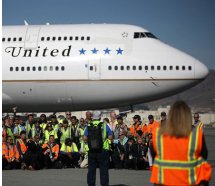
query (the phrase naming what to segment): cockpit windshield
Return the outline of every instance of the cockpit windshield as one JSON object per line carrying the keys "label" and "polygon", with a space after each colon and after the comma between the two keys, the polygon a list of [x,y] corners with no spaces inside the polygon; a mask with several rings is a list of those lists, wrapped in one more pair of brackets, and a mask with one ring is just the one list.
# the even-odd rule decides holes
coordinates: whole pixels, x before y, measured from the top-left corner
{"label": "cockpit windshield", "polygon": [[158,38],[151,33],[149,32],[134,32],[134,39],[148,37],[148,38],[152,38],[156,39]]}

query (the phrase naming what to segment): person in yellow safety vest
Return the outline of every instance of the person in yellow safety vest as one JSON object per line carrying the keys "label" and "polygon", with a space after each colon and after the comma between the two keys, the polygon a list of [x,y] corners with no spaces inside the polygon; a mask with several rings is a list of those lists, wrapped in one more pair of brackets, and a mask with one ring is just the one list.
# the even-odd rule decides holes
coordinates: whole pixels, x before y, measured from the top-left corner
{"label": "person in yellow safety vest", "polygon": [[92,119],[93,119],[92,123],[88,123],[88,125],[85,130],[84,135],[84,140],[87,141],[89,149],[88,156],[88,169],[87,182],[89,186],[94,185],[95,185],[96,175],[96,169],[97,165],[99,165],[100,171],[100,182],[102,186],[108,186],[109,184],[109,174],[108,170],[109,166],[109,154],[110,144],[112,141],[113,137],[113,133],[112,131],[107,124],[103,123],[100,121],[101,117],[101,112],[99,111],[94,111],[92,115]]}
{"label": "person in yellow safety vest", "polygon": [[45,114],[41,114],[40,117],[41,121],[42,121],[40,125],[41,129],[42,127],[43,133],[45,131],[47,123],[47,118]]}
{"label": "person in yellow safety vest", "polygon": [[34,115],[33,114],[29,114],[28,116],[28,120],[26,122],[26,127],[25,125],[26,129],[26,138],[29,139],[33,139],[33,135],[35,128],[34,124],[35,120],[34,119]]}
{"label": "person in yellow safety vest", "polygon": [[68,122],[65,118],[63,121],[63,125],[61,129],[59,129],[61,135],[60,139],[60,143],[62,144],[66,142],[64,141],[68,138],[71,138],[71,129],[68,125]]}
{"label": "person in yellow safety vest", "polygon": [[194,113],[194,121],[193,126],[197,127],[203,130],[204,126],[203,122],[199,119],[199,113]]}
{"label": "person in yellow safety vest", "polygon": [[82,140],[81,145],[79,152],[81,156],[80,159],[80,168],[84,168],[88,167],[88,153],[89,149],[88,145],[84,140],[83,142]]}
{"label": "person in yellow safety vest", "polygon": [[79,139],[79,142],[82,143],[83,142],[85,127],[86,129],[86,124],[84,118],[80,118],[80,124],[79,122],[78,127],[76,131],[76,134]]}
{"label": "person in yellow safety vest", "polygon": [[54,115],[50,115],[49,118],[52,124],[52,126],[56,133],[57,133],[59,129],[59,125],[56,115],[52,114]]}
{"label": "person in yellow safety vest", "polygon": [[71,112],[70,111],[66,111],[65,114],[67,122],[68,120],[68,124],[71,128]]}
{"label": "person in yellow safety vest", "polygon": [[[60,160],[63,164],[64,168],[76,167],[77,169],[79,166],[79,161],[80,155],[78,151],[78,149],[76,145],[71,139],[72,138],[66,138],[65,143],[63,141],[60,151],[59,158]],[[67,121],[66,119],[64,122]]]}
{"label": "person in yellow safety vest", "polygon": [[26,129],[25,130],[25,125],[23,121],[21,120],[20,116],[16,116],[15,119],[15,126],[13,132],[13,134],[15,138],[15,143],[18,141],[16,140],[20,138],[20,135],[21,131],[25,131]]}
{"label": "person in yellow safety vest", "polygon": [[40,118],[36,120],[35,123],[35,130],[33,132],[33,137],[35,138],[36,135],[38,135],[40,139],[39,144],[43,144],[42,137],[43,139],[43,130],[41,126],[40,126],[42,122],[42,121]]}
{"label": "person in yellow safety vest", "polygon": [[206,161],[207,157],[207,149],[203,133],[201,129],[197,127],[192,127],[192,119],[191,110],[185,102],[181,101],[176,101],[172,106],[169,112],[167,122],[162,126],[154,128],[152,135],[152,140],[153,144],[152,153],[155,158],[153,164],[151,177],[150,181],[156,185],[178,185],[207,186],[210,179],[212,175],[212,168],[210,164]]}
{"label": "person in yellow safety vest", "polygon": [[56,131],[53,129],[52,124],[53,123],[49,122],[46,127],[44,134],[44,143],[47,143],[49,141],[49,137],[52,135],[53,135],[55,140],[59,139],[58,138]]}
{"label": "person in yellow safety vest", "polygon": [[4,136],[3,137],[5,141],[7,140],[7,136],[11,136],[13,140],[13,143],[15,143],[15,139],[13,134],[13,130],[10,120],[9,116],[6,116],[4,119],[5,125],[3,127],[3,132]]}

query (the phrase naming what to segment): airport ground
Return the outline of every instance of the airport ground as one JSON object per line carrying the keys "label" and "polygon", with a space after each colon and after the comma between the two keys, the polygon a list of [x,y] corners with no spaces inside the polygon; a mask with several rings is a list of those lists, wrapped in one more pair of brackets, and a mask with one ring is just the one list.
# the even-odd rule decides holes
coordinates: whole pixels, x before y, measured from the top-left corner
{"label": "airport ground", "polygon": [[[76,186],[83,186],[87,185],[86,183],[87,169],[51,169],[49,170],[30,171],[26,170],[25,171],[21,170],[11,170],[2,172],[2,185],[5,186],[30,186],[28,185],[34,186],[38,185],[43,186],[69,186],[67,185]],[[150,171],[145,171],[125,170],[116,170],[112,169],[109,171],[110,181],[110,186],[152,186],[149,181],[151,173]],[[213,168],[213,174],[212,179],[209,186],[215,186],[215,170],[214,172],[215,164],[215,128],[206,128],[205,131],[206,141],[209,153],[208,157],[208,161],[212,164]],[[99,182],[100,181],[99,176],[99,170],[97,170],[97,185],[100,185]]]}

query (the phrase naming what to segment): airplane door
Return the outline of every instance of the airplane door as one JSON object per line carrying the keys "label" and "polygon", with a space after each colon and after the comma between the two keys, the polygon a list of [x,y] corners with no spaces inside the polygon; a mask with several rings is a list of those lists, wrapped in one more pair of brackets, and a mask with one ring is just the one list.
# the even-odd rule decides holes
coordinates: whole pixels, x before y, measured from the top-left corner
{"label": "airplane door", "polygon": [[36,49],[38,47],[38,43],[40,28],[42,27],[36,26],[28,26],[27,29],[25,39],[25,43],[24,48],[27,49]]}
{"label": "airplane door", "polygon": [[100,70],[101,60],[100,58],[98,59],[90,59],[88,62],[88,70],[89,80],[99,80],[100,78]]}

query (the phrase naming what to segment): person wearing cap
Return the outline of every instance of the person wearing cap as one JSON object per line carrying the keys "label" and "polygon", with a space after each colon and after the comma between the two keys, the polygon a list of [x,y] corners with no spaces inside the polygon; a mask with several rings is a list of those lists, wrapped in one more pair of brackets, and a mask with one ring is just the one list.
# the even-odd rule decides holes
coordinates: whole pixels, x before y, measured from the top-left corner
{"label": "person wearing cap", "polygon": [[114,139],[118,139],[120,132],[124,132],[127,136],[127,130],[128,132],[127,126],[123,121],[123,117],[119,115],[117,117],[116,115],[117,121],[118,124],[116,126],[114,132],[113,130],[114,135]]}
{"label": "person wearing cap", "polygon": [[52,127],[55,131],[57,133],[59,129],[59,124],[57,118],[55,114],[49,116],[49,120],[51,121],[52,125]]}
{"label": "person wearing cap", "polygon": [[142,128],[141,117],[139,115],[135,115],[133,118],[134,123],[130,125],[130,135],[134,137],[137,137],[137,131],[142,130]]}
{"label": "person wearing cap", "polygon": [[[88,154],[88,165],[87,184],[90,186],[95,186],[96,176],[96,170],[97,164],[99,165],[100,173],[100,182],[102,186],[108,186],[109,184],[109,174],[108,170],[109,166],[109,155],[110,143],[112,140],[112,132],[110,128],[104,123],[100,121],[101,117],[101,112],[99,111],[94,111],[92,115],[92,119],[93,119],[91,123],[89,123],[85,130],[84,135],[84,140],[88,142],[89,151]],[[97,130],[96,137],[93,132],[93,131]],[[99,144],[97,145],[94,144]]]}
{"label": "person wearing cap", "polygon": [[204,124],[203,123],[199,118],[199,113],[194,113],[194,121],[193,126],[195,127],[199,127],[197,128],[203,129],[204,128]]}
{"label": "person wearing cap", "polygon": [[46,127],[44,134],[44,143],[47,143],[49,140],[49,138],[52,134],[54,137],[54,139],[58,140],[58,137],[56,131],[53,129],[52,124],[53,123],[49,122]]}
{"label": "person wearing cap", "polygon": [[166,121],[167,117],[166,112],[162,111],[164,112],[161,112],[161,116],[160,125],[163,125]]}
{"label": "person wearing cap", "polygon": [[147,128],[148,128],[147,132],[150,133],[152,133],[153,129],[159,126],[159,123],[158,122],[154,120],[154,116],[153,115],[149,115],[148,118],[149,122]]}
{"label": "person wearing cap", "polygon": [[59,156],[59,160],[61,160],[64,167],[65,168],[69,168],[74,167],[79,168],[78,161],[80,159],[80,155],[78,151],[78,149],[76,145],[72,140],[71,138],[67,138],[66,137],[65,142],[63,142],[61,147],[60,150]]}

